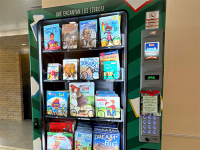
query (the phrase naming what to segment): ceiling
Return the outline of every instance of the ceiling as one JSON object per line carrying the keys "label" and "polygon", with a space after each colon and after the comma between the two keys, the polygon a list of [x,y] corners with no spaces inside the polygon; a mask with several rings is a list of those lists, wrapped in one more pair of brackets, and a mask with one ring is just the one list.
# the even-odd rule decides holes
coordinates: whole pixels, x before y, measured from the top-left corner
{"label": "ceiling", "polygon": [[34,9],[34,7],[41,7],[42,0],[0,0],[0,36],[6,36],[19,34],[23,34],[28,33],[28,24],[27,15],[27,11],[30,10]]}

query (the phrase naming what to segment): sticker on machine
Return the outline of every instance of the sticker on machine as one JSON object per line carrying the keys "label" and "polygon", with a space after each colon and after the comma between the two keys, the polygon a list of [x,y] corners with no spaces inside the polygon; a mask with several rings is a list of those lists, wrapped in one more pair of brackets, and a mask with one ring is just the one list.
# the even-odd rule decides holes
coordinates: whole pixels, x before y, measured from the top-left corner
{"label": "sticker on machine", "polygon": [[144,52],[145,50],[144,55],[144,59],[147,60],[159,60],[159,42],[146,42],[144,46],[145,47]]}
{"label": "sticker on machine", "polygon": [[146,29],[155,29],[159,28],[159,11],[154,11],[150,12],[146,12]]}

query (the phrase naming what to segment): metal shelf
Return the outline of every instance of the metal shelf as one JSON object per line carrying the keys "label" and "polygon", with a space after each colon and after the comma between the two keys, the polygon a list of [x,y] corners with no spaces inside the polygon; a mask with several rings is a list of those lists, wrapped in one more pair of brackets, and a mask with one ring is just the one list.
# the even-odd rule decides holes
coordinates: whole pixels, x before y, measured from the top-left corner
{"label": "metal shelf", "polygon": [[124,82],[124,80],[43,80],[43,82],[54,82],[52,83],[60,82],[58,83],[63,82]]}
{"label": "metal shelf", "polygon": [[80,117],[67,117],[59,116],[45,115],[45,118],[49,118],[53,119],[57,118],[62,119],[70,119],[79,120],[80,122],[80,120],[84,121],[82,120],[87,121],[95,121],[99,122],[99,121],[114,122],[123,122],[123,120],[122,119],[118,119],[106,118],[94,118]]}
{"label": "metal shelf", "polygon": [[123,46],[114,46],[110,47],[101,47],[89,48],[75,49],[69,49],[55,50],[43,50],[42,53],[63,53],[74,52],[85,51],[89,52],[87,51],[93,51],[108,50],[114,50],[112,49],[117,50],[119,50],[125,47]]}

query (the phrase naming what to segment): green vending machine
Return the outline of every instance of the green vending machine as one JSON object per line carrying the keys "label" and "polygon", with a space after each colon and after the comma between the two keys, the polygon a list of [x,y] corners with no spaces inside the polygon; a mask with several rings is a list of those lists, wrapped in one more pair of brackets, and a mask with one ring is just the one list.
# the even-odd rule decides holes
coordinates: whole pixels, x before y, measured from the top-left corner
{"label": "green vending machine", "polygon": [[90,2],[28,11],[28,22],[30,51],[31,85],[33,129],[33,140],[34,150],[46,150],[69,149],[84,150],[89,149],[98,150],[102,149],[113,150],[161,150],[162,120],[162,108],[163,104],[162,93],[164,50],[165,16],[166,6],[166,0],[101,0]]}

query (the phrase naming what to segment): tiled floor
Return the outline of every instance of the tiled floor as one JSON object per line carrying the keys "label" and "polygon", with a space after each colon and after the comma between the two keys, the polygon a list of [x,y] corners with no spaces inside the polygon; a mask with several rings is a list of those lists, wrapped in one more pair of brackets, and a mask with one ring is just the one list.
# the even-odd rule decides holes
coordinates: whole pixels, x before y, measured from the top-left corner
{"label": "tiled floor", "polygon": [[26,120],[21,122],[17,121],[12,121],[0,120],[0,150],[33,150],[33,138],[32,131],[33,133],[32,125],[32,121],[30,120]]}

